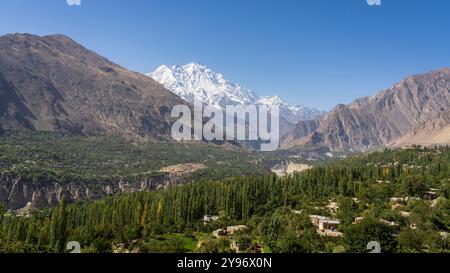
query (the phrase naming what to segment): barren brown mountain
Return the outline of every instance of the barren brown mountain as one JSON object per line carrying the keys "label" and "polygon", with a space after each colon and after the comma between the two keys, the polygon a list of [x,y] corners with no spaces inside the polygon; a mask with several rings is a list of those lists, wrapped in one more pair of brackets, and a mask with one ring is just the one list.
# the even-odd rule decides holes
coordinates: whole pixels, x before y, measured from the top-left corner
{"label": "barren brown mountain", "polygon": [[[449,120],[446,116],[450,108],[450,71],[448,67],[425,74],[411,76],[402,81],[391,88],[371,97],[362,98],[348,105],[339,105],[323,118],[315,120],[312,124],[300,123],[286,136],[283,146],[288,147],[311,144],[326,146],[333,150],[360,150],[376,148],[394,143],[409,134],[416,135],[414,143],[427,145],[444,143],[443,139],[449,139],[448,131]],[[436,135],[434,140],[423,136],[422,133],[426,129],[428,135]],[[434,128],[428,126],[431,122],[436,124]],[[404,138],[405,143],[409,142]]]}
{"label": "barren brown mountain", "polygon": [[144,75],[130,71],[85,48],[64,35],[39,36],[23,34],[0,36],[0,129],[23,129],[70,132],[83,135],[106,132],[119,134],[126,137],[138,139],[157,139],[167,137],[170,133],[170,110],[173,105],[184,104],[184,101],[171,93],[158,83]]}
{"label": "barren brown mountain", "polygon": [[431,145],[450,145],[450,110],[436,116],[429,120],[420,124],[413,129],[400,139],[393,142],[390,146],[422,145],[426,146]]}

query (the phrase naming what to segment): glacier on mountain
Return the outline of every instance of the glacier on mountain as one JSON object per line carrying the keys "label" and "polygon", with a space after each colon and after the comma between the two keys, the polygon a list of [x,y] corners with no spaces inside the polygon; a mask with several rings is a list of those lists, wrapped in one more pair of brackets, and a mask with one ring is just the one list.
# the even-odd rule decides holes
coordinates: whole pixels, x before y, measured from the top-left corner
{"label": "glacier on mountain", "polygon": [[226,105],[250,105],[252,104],[269,106],[276,105],[280,106],[280,115],[289,122],[294,124],[302,120],[311,120],[320,115],[325,114],[322,111],[304,106],[291,105],[282,100],[279,96],[259,96],[252,91],[238,84],[226,80],[222,74],[213,71],[208,67],[195,63],[191,63],[183,66],[175,65],[170,67],[163,65],[147,75],[162,84],[170,91],[187,101],[193,103],[195,97],[207,104],[221,109],[225,109]]}

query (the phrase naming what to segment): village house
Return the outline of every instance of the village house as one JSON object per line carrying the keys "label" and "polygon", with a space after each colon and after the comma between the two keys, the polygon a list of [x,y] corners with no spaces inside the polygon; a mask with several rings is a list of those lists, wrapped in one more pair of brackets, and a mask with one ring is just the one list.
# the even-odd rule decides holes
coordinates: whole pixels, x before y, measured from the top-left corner
{"label": "village house", "polygon": [[358,224],[362,222],[365,218],[366,217],[356,217],[353,222],[353,224]]}
{"label": "village house", "polygon": [[431,190],[424,193],[424,199],[429,200],[433,200],[437,199],[438,195],[437,190],[435,190],[431,189]]}
{"label": "village house", "polygon": [[316,226],[318,230],[317,230],[320,235],[325,236],[340,237],[344,235],[342,233],[337,231],[337,227],[340,225],[340,221],[336,219],[331,219],[327,217],[323,216],[315,215],[309,215],[310,219],[312,223]]}
{"label": "village house", "polygon": [[302,210],[291,210],[292,213],[300,215],[301,213],[302,215]]}
{"label": "village house", "polygon": [[403,217],[410,217],[411,216],[411,212],[404,211],[400,211],[400,215]]}
{"label": "village house", "polygon": [[327,219],[325,220],[321,220],[319,223],[319,229],[322,230],[327,230],[336,231],[338,226],[339,226],[340,222],[339,220]]}
{"label": "village house", "polygon": [[227,229],[226,230],[228,235],[235,235],[233,234],[239,231],[245,230],[247,227],[244,225],[238,225],[236,226],[231,226],[227,227]]}
{"label": "village house", "polygon": [[230,226],[225,229],[219,229],[213,232],[213,235],[218,238],[222,236],[231,236],[235,234],[236,232],[244,230],[247,228],[245,225],[239,225],[235,226]]}
{"label": "village house", "polygon": [[213,215],[204,215],[203,220],[204,223],[209,223],[217,221],[219,218],[219,216]]}

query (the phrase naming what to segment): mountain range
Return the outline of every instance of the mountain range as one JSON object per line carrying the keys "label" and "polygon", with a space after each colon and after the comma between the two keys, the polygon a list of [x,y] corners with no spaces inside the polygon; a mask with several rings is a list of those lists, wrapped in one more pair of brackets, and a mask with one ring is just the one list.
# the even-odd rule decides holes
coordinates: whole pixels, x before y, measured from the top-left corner
{"label": "mountain range", "polygon": [[314,145],[325,146],[333,150],[361,150],[372,149],[387,146],[400,146],[410,144],[430,145],[435,144],[450,144],[449,114],[450,108],[450,71],[447,67],[428,73],[410,76],[388,89],[370,97],[361,98],[347,105],[339,105],[326,115],[313,121],[299,122],[285,137],[283,143],[284,147],[290,147],[300,145]]}
{"label": "mountain range", "polygon": [[278,96],[259,96],[255,93],[239,84],[228,81],[222,74],[215,72],[206,66],[195,63],[191,63],[183,66],[175,65],[170,67],[163,65],[147,75],[165,86],[166,88],[190,103],[196,98],[208,105],[216,107],[220,109],[225,109],[226,105],[260,105],[269,106],[278,105],[280,108],[280,116],[286,121],[293,124],[303,120],[311,120],[326,113],[315,109],[304,106],[292,105],[285,102]]}
{"label": "mountain range", "polygon": [[366,150],[389,146],[446,144],[450,144],[450,69],[444,68],[427,73],[410,76],[375,96],[358,99],[347,105],[338,105],[327,114],[306,107],[289,105],[277,97],[260,97],[248,89],[225,80],[223,76],[204,66],[193,63],[185,66],[161,67],[148,76],[128,70],[91,51],[64,35],[39,36],[27,34],[13,34],[0,37],[0,134],[7,129],[21,129],[64,132],[81,135],[108,134],[117,134],[132,140],[170,140],[170,131],[173,120],[169,115],[173,106],[187,103],[197,96],[207,104],[222,108],[228,104],[243,104],[280,105],[282,109],[281,131],[286,131],[282,144],[284,148],[307,145],[325,147],[331,150]]}

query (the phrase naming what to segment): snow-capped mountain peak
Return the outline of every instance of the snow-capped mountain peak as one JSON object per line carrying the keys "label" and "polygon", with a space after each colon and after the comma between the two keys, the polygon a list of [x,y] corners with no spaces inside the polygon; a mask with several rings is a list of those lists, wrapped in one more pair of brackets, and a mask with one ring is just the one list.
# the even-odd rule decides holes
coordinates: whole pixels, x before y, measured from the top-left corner
{"label": "snow-capped mountain peak", "polygon": [[162,84],[170,91],[191,103],[197,98],[209,105],[224,109],[228,105],[248,105],[253,104],[269,106],[275,105],[279,105],[281,114],[288,122],[296,123],[301,120],[306,120],[313,119],[318,115],[324,114],[323,112],[302,106],[291,105],[285,102],[278,96],[272,96],[260,97],[250,90],[240,85],[226,80],[222,74],[213,71],[209,68],[203,65],[196,63],[191,63],[183,66],[175,65],[170,67],[163,65],[147,75]]}
{"label": "snow-capped mountain peak", "polygon": [[238,84],[232,83],[226,80],[222,74],[213,71],[205,66],[195,63],[191,63],[184,66],[176,65],[169,67],[163,65],[154,72],[147,74],[152,78],[161,83],[168,89],[179,96],[192,103],[195,97],[210,105],[223,108],[227,105],[238,105],[243,104],[245,105],[254,103],[258,98],[256,94]]}

